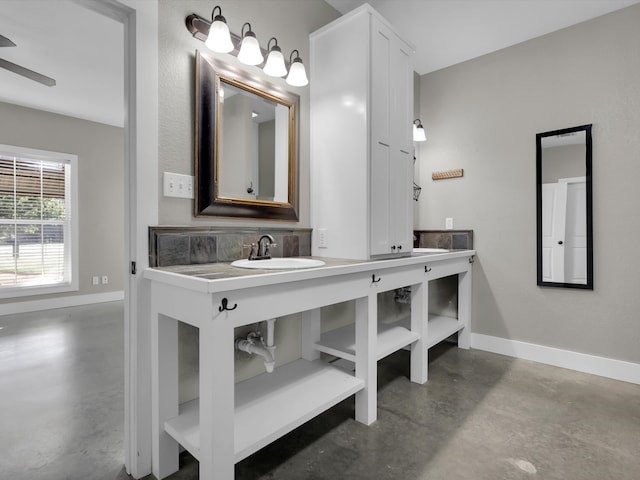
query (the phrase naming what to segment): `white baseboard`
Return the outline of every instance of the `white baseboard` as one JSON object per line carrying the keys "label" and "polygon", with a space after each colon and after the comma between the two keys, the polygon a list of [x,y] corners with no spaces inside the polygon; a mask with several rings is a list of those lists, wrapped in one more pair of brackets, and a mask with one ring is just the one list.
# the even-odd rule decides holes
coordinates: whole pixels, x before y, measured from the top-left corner
{"label": "white baseboard", "polygon": [[7,315],[55,309],[60,308],[77,306],[123,300],[125,295],[123,291],[108,292],[95,294],[68,296],[29,301],[0,304],[0,315]]}
{"label": "white baseboard", "polygon": [[582,372],[637,384],[640,384],[640,364],[623,361],[565,350],[491,336],[471,333],[471,347],[477,349],[505,355],[517,358],[529,360]]}

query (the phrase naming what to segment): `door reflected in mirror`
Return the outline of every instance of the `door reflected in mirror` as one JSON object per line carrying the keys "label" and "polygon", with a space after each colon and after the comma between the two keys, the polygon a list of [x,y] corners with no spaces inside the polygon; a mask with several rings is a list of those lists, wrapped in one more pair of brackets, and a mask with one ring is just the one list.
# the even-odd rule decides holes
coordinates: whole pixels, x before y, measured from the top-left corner
{"label": "door reflected in mirror", "polygon": [[541,286],[550,286],[593,289],[592,187],[592,148],[591,125],[576,127],[537,134],[537,283]]}

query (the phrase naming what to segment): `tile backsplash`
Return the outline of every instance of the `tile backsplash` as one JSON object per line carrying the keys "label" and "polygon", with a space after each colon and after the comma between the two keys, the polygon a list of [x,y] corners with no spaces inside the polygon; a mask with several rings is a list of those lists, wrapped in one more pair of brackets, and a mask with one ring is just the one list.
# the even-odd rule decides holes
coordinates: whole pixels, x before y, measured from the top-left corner
{"label": "tile backsplash", "polygon": [[278,246],[271,248],[271,255],[275,257],[311,256],[311,229],[254,228],[218,227],[203,228],[197,227],[151,226],[149,230],[149,265],[153,267],[160,266],[185,265],[224,262],[228,262],[247,257],[249,253],[249,247],[244,246],[257,242],[260,236],[264,234],[269,234],[273,236]]}
{"label": "tile backsplash", "polygon": [[414,230],[414,248],[432,248],[457,249],[473,249],[473,230]]}

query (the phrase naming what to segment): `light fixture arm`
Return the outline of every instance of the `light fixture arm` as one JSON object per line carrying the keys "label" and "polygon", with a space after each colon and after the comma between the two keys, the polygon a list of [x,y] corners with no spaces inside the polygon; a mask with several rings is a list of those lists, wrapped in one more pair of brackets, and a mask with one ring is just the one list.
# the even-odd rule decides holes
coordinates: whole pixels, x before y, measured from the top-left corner
{"label": "light fixture arm", "polygon": [[[242,27],[241,32],[241,38],[243,38],[247,35],[256,37],[255,36],[254,31],[253,33],[251,25],[249,22],[245,22]],[[248,30],[245,34],[245,27],[248,26]]]}
{"label": "light fixture arm", "polygon": [[[289,64],[291,64],[295,61],[301,61],[299,54],[299,51],[296,49],[294,49],[291,53],[290,55]],[[293,57],[294,51],[296,54],[295,60]]]}
{"label": "light fixture arm", "polygon": [[279,46],[278,47],[278,42],[276,37],[271,37],[268,42],[267,47],[267,52],[271,52],[272,47],[271,46],[271,42],[272,40],[275,41],[275,44],[273,48],[277,48],[279,52],[281,50]]}
{"label": "light fixture arm", "polygon": [[[226,20],[224,16],[222,16],[221,7],[218,5],[213,8],[211,16],[211,23],[212,23],[217,20],[220,20],[226,23]],[[217,8],[218,10],[218,15],[215,15],[215,12]]]}

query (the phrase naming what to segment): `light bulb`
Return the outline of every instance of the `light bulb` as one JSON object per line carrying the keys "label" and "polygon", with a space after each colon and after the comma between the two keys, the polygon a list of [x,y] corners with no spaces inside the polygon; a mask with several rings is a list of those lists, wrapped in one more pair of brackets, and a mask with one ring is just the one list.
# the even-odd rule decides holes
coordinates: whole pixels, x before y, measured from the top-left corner
{"label": "light bulb", "polygon": [[225,19],[221,14],[220,6],[215,6],[212,14],[219,8],[220,14],[215,16],[210,27],[209,33],[204,45],[211,50],[220,53],[230,53],[234,48],[231,38],[230,32]]}
{"label": "light bulb", "polygon": [[[293,86],[304,86],[309,83],[304,66],[300,57],[298,50],[292,50],[290,57],[290,64],[289,73],[286,79],[286,83]],[[294,53],[297,55],[293,58]]]}
{"label": "light bulb", "polygon": [[[274,36],[269,40],[268,47],[269,53],[263,70],[267,75],[275,77],[283,77],[287,74],[287,70],[285,64],[284,58],[280,48],[277,44],[277,40]],[[273,47],[269,48],[272,40],[275,40],[275,45]]]}
{"label": "light bulb", "polygon": [[417,128],[414,124],[413,129],[413,141],[416,142],[426,141],[426,134],[424,129],[422,126],[418,127]]}
{"label": "light bulb", "polygon": [[307,77],[305,68],[301,60],[298,58],[294,60],[290,67],[289,73],[286,79],[286,83],[290,85],[299,87],[307,85],[309,82]]}
{"label": "light bulb", "polygon": [[247,65],[257,65],[263,62],[264,59],[258,42],[254,33],[251,29],[250,23],[245,23],[242,30],[244,31],[245,26],[249,27],[248,31],[244,33],[243,38],[238,56],[237,55],[238,60]]}

